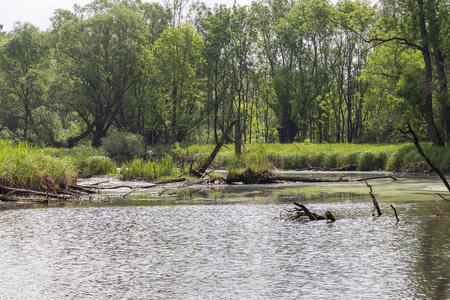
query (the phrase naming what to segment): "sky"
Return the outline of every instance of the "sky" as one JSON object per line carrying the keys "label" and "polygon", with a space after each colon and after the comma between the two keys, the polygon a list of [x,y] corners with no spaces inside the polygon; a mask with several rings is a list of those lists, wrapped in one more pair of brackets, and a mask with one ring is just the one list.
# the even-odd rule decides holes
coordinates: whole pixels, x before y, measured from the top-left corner
{"label": "sky", "polygon": [[[0,22],[3,26],[3,31],[11,31],[15,23],[19,21],[23,23],[28,22],[42,30],[48,29],[51,25],[50,18],[53,16],[56,9],[65,9],[73,11],[74,3],[83,6],[93,1],[91,0],[0,0]],[[207,6],[213,7],[215,3],[221,4],[232,5],[233,0],[204,0]],[[237,4],[244,5],[250,4],[251,0],[237,0]],[[158,0],[152,1],[142,0],[148,2],[161,2],[164,0]]]}

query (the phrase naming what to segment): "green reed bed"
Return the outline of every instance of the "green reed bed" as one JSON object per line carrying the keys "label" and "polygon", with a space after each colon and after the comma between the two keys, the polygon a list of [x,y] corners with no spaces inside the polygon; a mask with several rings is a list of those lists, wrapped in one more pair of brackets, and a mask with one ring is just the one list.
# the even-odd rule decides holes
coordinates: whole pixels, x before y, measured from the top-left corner
{"label": "green reed bed", "polygon": [[77,174],[75,169],[72,165],[70,159],[66,158],[58,158],[47,154],[38,147],[25,143],[14,144],[13,142],[0,140],[0,184],[5,186],[31,189],[41,191],[45,191],[53,189],[56,187],[64,187],[71,184],[76,180]]}
{"label": "green reed bed", "polygon": [[171,177],[175,177],[177,174],[177,167],[171,157],[166,155],[159,160],[151,161],[146,161],[141,158],[137,158],[133,160],[122,165],[121,171],[121,175],[124,180],[138,179],[150,181],[153,180]]}
{"label": "green reed bed", "polygon": [[47,191],[52,190],[58,187],[65,187],[76,182],[77,176],[86,174],[99,175],[110,174],[116,172],[116,165],[100,151],[86,146],[69,149],[44,148],[26,143],[15,143],[11,141],[0,140],[0,184],[11,187],[31,189],[41,191]]}
{"label": "green reed bed", "polygon": [[[244,166],[250,166],[256,170],[261,165],[269,165],[276,168],[297,170],[311,167],[316,168],[338,168],[353,165],[359,171],[384,170],[412,172],[420,172],[430,170],[417,151],[414,145],[410,143],[404,144],[329,144],[295,143],[293,144],[245,144],[242,149],[242,158],[236,159],[234,153],[234,145],[227,145],[222,148],[213,163],[213,167],[231,167],[232,169],[245,168]],[[450,148],[434,147],[427,143],[423,143],[424,150],[432,160],[442,169],[450,170]],[[212,150],[215,145],[183,145],[178,147],[178,153],[186,153],[190,155],[197,153],[196,160],[200,163]]]}

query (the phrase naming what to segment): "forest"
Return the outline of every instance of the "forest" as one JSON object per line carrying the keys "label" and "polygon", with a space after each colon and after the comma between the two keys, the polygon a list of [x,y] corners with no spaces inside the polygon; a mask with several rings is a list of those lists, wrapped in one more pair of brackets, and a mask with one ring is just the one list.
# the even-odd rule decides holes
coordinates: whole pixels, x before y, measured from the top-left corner
{"label": "forest", "polygon": [[450,129],[448,81],[450,65],[450,3],[443,0],[383,0],[373,3],[363,0],[340,0],[336,3],[319,0],[256,0],[249,6],[223,6],[207,7],[204,3],[175,0],[164,5],[136,0],[96,0],[83,7],[75,5],[72,11],[58,9],[51,18],[52,26],[44,31],[28,23],[16,23],[12,32],[0,31],[0,138],[56,147],[72,147],[81,143],[98,147],[110,133],[125,132],[141,135],[148,145],[182,142],[216,144],[229,124],[237,120],[234,130],[227,141],[240,144],[308,142],[321,143],[388,143],[404,141],[404,137],[396,130],[411,124],[420,137],[436,146],[443,146],[450,141]]}

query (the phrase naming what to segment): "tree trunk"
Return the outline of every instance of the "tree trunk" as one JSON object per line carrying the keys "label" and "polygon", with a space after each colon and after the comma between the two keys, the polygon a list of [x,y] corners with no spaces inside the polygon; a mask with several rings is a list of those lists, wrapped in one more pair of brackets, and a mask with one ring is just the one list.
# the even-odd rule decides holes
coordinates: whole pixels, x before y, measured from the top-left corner
{"label": "tree trunk", "polygon": [[430,51],[429,50],[428,35],[426,27],[424,7],[423,0],[417,0],[419,11],[419,16],[418,20],[421,33],[422,41],[422,47],[421,52],[423,56],[425,65],[426,77],[426,86],[425,115],[426,119],[428,135],[434,146],[446,146],[442,139],[440,135],[434,120],[433,107],[432,70]]}
{"label": "tree trunk", "polygon": [[240,122],[240,118],[238,118],[235,124],[235,154],[236,156],[240,156],[241,154],[241,137]]}
{"label": "tree trunk", "polygon": [[298,131],[295,122],[292,120],[285,120],[282,124],[281,128],[277,128],[279,136],[280,143],[292,143]]}
{"label": "tree trunk", "polygon": [[447,75],[445,69],[444,62],[444,58],[439,46],[433,47],[436,66],[437,67],[439,87],[439,101],[442,105],[441,112],[441,123],[445,133],[445,139],[447,143],[450,143],[450,115],[449,117],[450,110],[448,102],[448,90]]}

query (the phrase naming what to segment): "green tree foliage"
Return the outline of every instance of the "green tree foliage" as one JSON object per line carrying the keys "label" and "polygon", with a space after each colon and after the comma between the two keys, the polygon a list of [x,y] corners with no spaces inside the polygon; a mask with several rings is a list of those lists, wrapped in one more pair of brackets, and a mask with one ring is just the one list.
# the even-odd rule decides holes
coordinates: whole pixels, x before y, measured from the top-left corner
{"label": "green tree foliage", "polygon": [[101,138],[105,137],[108,130],[114,125],[120,128],[127,125],[126,112],[130,100],[127,94],[139,76],[138,67],[142,48],[149,32],[144,30],[146,25],[144,14],[146,9],[139,9],[140,2],[110,2],[98,0],[84,7],[77,7],[75,12],[59,11],[54,18],[54,25],[55,53],[60,65],[60,72],[70,80],[72,95],[69,105],[85,123],[86,130],[77,137],[69,139],[69,143],[74,143],[92,133],[92,145],[99,146]]}
{"label": "green tree foliage", "polygon": [[197,2],[190,6],[185,0],[168,2],[163,6],[138,0],[96,0],[83,7],[75,6],[73,11],[58,10],[52,19],[53,27],[44,33],[29,24],[20,24],[10,33],[0,32],[0,136],[49,144],[71,146],[84,141],[98,147],[108,132],[128,132],[142,136],[147,144],[172,144],[176,142],[217,142],[221,134],[235,118],[239,120],[228,142],[235,142],[235,153],[240,154],[242,144],[256,142],[291,142],[308,140],[314,142],[388,142],[400,140],[394,129],[410,123],[437,146],[450,141],[450,103],[448,89],[449,51],[449,3],[442,0],[382,0],[376,7],[366,0],[341,0],[333,3],[323,0],[261,0],[244,7],[217,5],[212,8]]}
{"label": "green tree foliage", "polygon": [[[422,98],[428,136],[434,145],[445,145],[440,132],[446,131],[447,141],[449,136],[448,131],[450,127],[449,116],[449,102],[447,76],[444,54],[448,45],[448,22],[449,2],[434,0],[406,0],[404,1],[381,1],[382,5],[376,25],[369,40],[375,44],[393,42],[419,51],[422,56],[424,79],[415,83],[421,85],[425,93],[423,100]],[[441,128],[436,124],[436,116],[435,109],[439,110]],[[403,94],[406,98],[416,94],[412,90]]]}
{"label": "green tree foliage", "polygon": [[179,27],[170,28],[164,31],[154,45],[147,62],[152,73],[151,75],[156,84],[151,87],[151,91],[155,96],[152,106],[153,110],[161,124],[164,126],[165,142],[170,143],[182,141],[193,127],[198,123],[201,116],[203,91],[204,79],[201,72],[201,67],[204,62],[202,54],[203,48],[203,41],[200,36],[196,33],[191,25],[184,24]]}
{"label": "green tree foliage", "polygon": [[33,132],[32,128],[37,122],[34,111],[44,104],[46,75],[44,75],[46,67],[48,63],[48,48],[45,42],[44,34],[30,24],[26,23],[24,24],[17,24],[14,30],[3,38],[0,45],[0,104],[2,108],[0,112],[2,124],[16,138],[27,141],[33,141]]}

